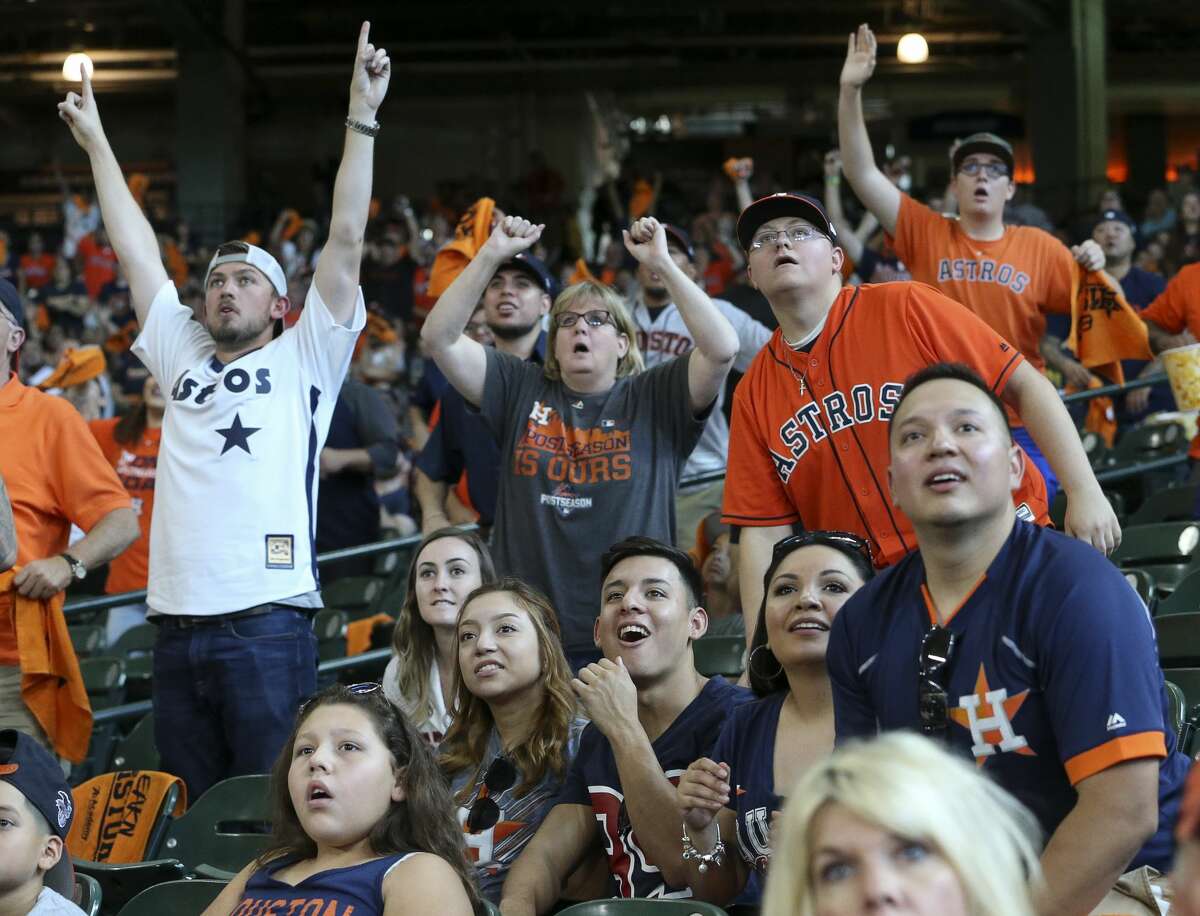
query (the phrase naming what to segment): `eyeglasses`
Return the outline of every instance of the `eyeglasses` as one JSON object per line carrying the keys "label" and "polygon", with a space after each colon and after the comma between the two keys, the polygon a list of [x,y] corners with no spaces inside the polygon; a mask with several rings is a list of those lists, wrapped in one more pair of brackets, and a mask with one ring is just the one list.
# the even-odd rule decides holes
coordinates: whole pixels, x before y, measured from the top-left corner
{"label": "eyeglasses", "polygon": [[775,244],[781,236],[786,235],[792,242],[797,243],[805,242],[817,238],[823,238],[827,237],[817,229],[809,225],[801,225],[782,231],[766,231],[754,237],[750,245],[751,250],[757,250]]}
{"label": "eyeglasses", "polygon": [[581,314],[573,311],[564,311],[557,314],[554,321],[557,328],[571,328],[582,318],[590,328],[599,328],[607,324],[614,324],[610,311],[602,309],[594,309]]}
{"label": "eyeglasses", "polygon": [[994,179],[1009,175],[1007,166],[1000,162],[981,162],[977,160],[970,160],[960,165],[958,171],[970,177],[977,177],[981,171],[986,172],[988,177]]}
{"label": "eyeglasses", "polygon": [[943,734],[949,726],[949,701],[944,681],[957,644],[957,637],[953,632],[939,625],[933,625],[923,638],[919,658],[919,709],[922,732],[927,735]]}
{"label": "eyeglasses", "polygon": [[777,542],[773,549],[773,561],[777,560],[783,555],[800,548],[813,545],[828,546],[853,550],[862,555],[870,565],[874,565],[872,550],[868,542],[859,536],[850,532],[838,531],[812,530],[789,536]]}
{"label": "eyeglasses", "polygon": [[475,833],[492,828],[499,822],[500,808],[492,796],[508,790],[516,783],[517,773],[515,766],[504,756],[498,756],[492,762],[485,773],[483,786],[479,795],[470,807],[466,823],[469,832]]}
{"label": "eyeglasses", "polygon": [[[365,695],[374,693],[382,689],[382,685],[377,682],[362,682],[350,685],[344,688],[347,692],[357,695]],[[310,697],[301,704],[298,709],[298,717],[302,717],[311,705],[315,697]]]}

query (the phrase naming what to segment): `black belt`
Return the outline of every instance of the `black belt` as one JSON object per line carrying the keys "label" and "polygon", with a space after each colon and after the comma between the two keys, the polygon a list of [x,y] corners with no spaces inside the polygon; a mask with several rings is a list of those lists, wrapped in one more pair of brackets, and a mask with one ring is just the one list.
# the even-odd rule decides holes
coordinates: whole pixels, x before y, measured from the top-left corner
{"label": "black belt", "polygon": [[240,611],[223,614],[209,615],[185,615],[159,614],[147,618],[149,622],[159,625],[185,629],[206,626],[214,626],[242,619],[261,616],[282,610],[304,614],[307,609],[273,603],[267,603]]}

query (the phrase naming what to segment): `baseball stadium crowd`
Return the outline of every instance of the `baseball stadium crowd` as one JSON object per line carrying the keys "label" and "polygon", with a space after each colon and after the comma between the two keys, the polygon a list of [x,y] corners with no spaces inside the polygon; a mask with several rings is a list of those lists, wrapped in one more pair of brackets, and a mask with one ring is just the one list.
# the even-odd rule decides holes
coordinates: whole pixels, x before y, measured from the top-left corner
{"label": "baseball stadium crowd", "polygon": [[[1014,147],[988,132],[955,141],[938,187],[916,188],[905,156],[879,162],[862,115],[875,65],[875,37],[865,25],[850,37],[838,87],[838,149],[814,151],[810,180],[794,190],[740,158],[715,164],[706,187],[614,162],[581,210],[544,157],[505,189],[446,184],[429,200],[378,194],[373,144],[392,66],[364,23],[354,61],[342,159],[323,202],[237,225],[233,240],[198,238],[185,214],[148,206],[146,178],[122,172],[87,72],[57,110],[90,166],[63,189],[61,225],[0,231],[0,716],[0,912],[76,914],[71,879],[124,861],[85,843],[103,813],[86,803],[105,766],[64,600],[97,593],[126,597],[93,620],[108,646],[147,626],[156,767],[145,779],[194,804],[233,777],[270,773],[271,832],[210,897],[205,914],[544,913],[599,898],[692,898],[701,913],[1200,914],[1200,789],[1161,663],[1150,606],[1117,565],[1124,529],[1083,438],[1114,444],[1181,414],[1166,380],[1067,405],[1063,394],[1162,374],[1161,352],[1184,352],[1200,331],[1200,187],[1187,167],[1138,207],[1114,185],[1070,225],[1055,226],[1015,178]],[[317,566],[317,553],[410,535],[393,602],[356,622],[358,649],[392,649],[377,682],[319,684],[316,618],[331,585],[373,575],[376,561],[360,555]],[[735,666],[719,677],[700,656],[713,645],[731,647]]]}

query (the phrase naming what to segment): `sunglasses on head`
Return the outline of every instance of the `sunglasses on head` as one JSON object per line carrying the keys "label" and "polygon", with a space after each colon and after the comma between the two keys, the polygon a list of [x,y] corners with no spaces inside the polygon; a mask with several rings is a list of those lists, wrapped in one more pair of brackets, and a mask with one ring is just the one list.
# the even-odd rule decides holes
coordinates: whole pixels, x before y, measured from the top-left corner
{"label": "sunglasses on head", "polygon": [[[365,695],[374,693],[382,689],[382,685],[377,682],[362,682],[350,685],[344,688],[347,692],[357,695]],[[298,715],[302,717],[306,712],[314,701],[315,697],[310,697],[299,706]]]}
{"label": "sunglasses on head", "polygon": [[873,555],[869,543],[852,532],[813,530],[789,536],[777,542],[773,549],[773,560],[777,560],[793,550],[812,545],[826,546],[857,551],[873,566]]}
{"label": "sunglasses on head", "polygon": [[919,708],[922,732],[928,736],[944,734],[949,725],[949,702],[945,682],[957,643],[957,635],[942,626],[934,624],[922,639],[918,667],[918,686]]}
{"label": "sunglasses on head", "polygon": [[466,825],[469,832],[474,833],[490,829],[498,823],[501,809],[493,797],[508,790],[516,783],[517,774],[516,767],[502,754],[494,759],[485,773],[483,786],[478,796],[469,809]]}

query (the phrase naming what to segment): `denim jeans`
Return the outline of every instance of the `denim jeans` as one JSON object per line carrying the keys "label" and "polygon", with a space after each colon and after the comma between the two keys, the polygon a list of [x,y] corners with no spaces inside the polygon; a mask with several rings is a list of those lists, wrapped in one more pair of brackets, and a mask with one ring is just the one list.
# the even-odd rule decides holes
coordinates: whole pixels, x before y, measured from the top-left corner
{"label": "denim jeans", "polygon": [[271,613],[183,629],[164,622],[160,627],[153,655],[153,697],[155,737],[163,769],[184,779],[190,804],[215,783],[229,776],[268,773],[290,733],[298,705],[316,690],[317,643],[307,614],[292,608],[277,605]]}

